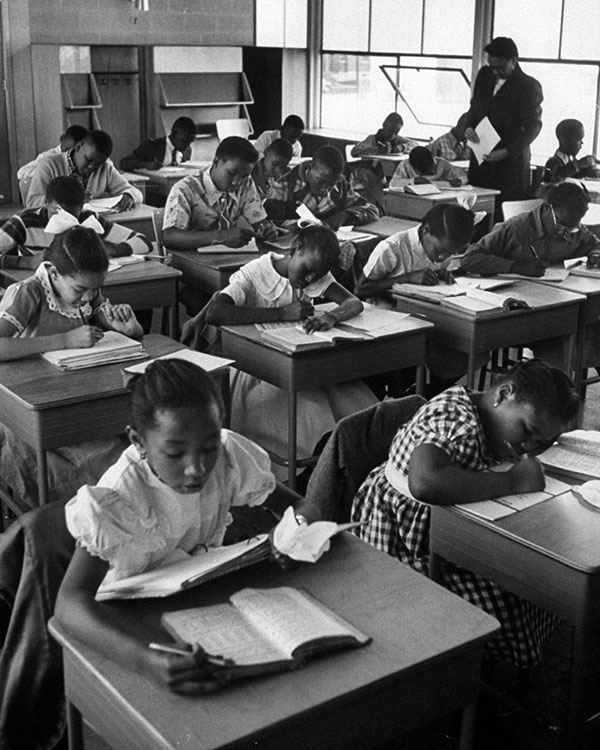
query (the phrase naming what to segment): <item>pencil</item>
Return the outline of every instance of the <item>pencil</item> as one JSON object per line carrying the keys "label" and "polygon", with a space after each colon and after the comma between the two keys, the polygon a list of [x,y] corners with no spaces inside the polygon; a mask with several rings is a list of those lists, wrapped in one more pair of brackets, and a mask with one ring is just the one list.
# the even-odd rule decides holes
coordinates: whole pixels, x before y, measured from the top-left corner
{"label": "pencil", "polygon": [[533,255],[534,259],[538,262],[541,263],[540,259],[533,245],[530,245],[530,250]]}
{"label": "pencil", "polygon": [[86,324],[85,318],[81,307],[79,307],[79,314],[83,325],[85,326]]}
{"label": "pencil", "polygon": [[521,460],[520,456],[517,453],[510,442],[506,439],[504,442],[505,447],[506,447],[511,459],[516,463],[520,462]]}
{"label": "pencil", "polygon": [[203,652],[204,660],[209,664],[216,666],[227,666],[231,664],[231,661],[221,656],[208,654],[198,645],[194,646],[191,651],[189,648],[182,648],[165,644],[161,644],[152,642],[147,646],[152,650],[164,653],[186,656],[194,655],[198,652]]}

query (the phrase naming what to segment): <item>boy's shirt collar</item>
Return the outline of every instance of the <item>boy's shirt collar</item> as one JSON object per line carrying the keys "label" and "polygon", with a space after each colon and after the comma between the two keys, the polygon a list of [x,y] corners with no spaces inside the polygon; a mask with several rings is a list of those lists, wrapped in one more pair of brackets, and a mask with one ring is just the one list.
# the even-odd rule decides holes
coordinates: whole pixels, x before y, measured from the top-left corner
{"label": "boy's shirt collar", "polygon": [[559,149],[555,152],[555,157],[558,157],[562,162],[565,165],[571,161],[574,160],[574,157],[566,154]]}

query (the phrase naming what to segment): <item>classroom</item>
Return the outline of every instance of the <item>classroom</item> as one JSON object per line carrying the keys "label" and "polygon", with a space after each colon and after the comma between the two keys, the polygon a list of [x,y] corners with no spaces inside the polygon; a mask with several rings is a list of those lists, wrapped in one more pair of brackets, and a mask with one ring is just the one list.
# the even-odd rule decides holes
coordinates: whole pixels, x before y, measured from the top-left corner
{"label": "classroom", "polygon": [[0,0],[0,313],[0,750],[157,750],[238,748],[356,750],[589,750],[600,747],[600,95],[599,0]]}

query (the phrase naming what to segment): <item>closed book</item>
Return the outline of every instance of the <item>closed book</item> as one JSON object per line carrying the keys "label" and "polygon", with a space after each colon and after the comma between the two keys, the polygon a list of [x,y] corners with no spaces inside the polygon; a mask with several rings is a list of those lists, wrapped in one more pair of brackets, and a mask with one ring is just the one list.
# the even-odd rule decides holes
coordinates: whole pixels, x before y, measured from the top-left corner
{"label": "closed book", "polygon": [[54,366],[65,371],[87,368],[102,365],[143,358],[147,355],[140,342],[130,338],[121,333],[114,331],[106,331],[101,339],[91,347],[66,349],[44,352],[40,356]]}
{"label": "closed book", "polygon": [[161,620],[162,627],[179,641],[191,644],[197,643],[209,654],[218,654],[234,663],[227,670],[231,677],[238,678],[299,668],[313,655],[363,646],[369,643],[371,639],[306,592],[288,586],[268,589],[242,589],[231,596],[228,603],[164,613]]}

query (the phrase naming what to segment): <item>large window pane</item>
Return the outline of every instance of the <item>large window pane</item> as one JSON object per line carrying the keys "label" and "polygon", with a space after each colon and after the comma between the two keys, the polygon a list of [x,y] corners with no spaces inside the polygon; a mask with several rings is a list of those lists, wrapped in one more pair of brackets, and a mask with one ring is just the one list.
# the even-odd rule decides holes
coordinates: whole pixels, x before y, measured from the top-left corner
{"label": "large window pane", "polygon": [[[472,56],[475,7],[475,0],[425,0],[425,12],[423,46],[423,52],[427,54]],[[399,48],[406,53],[414,50]],[[404,2],[400,5],[404,6]]]}
{"label": "large window pane", "polygon": [[372,0],[371,9],[371,51],[375,52],[396,53],[400,51],[407,53],[421,53],[422,21],[422,10],[423,0]]}
{"label": "large window pane", "polygon": [[[496,0],[493,27],[493,36],[506,36],[514,39],[521,57],[558,58],[562,0]],[[579,22],[579,33],[584,29],[587,35],[587,26],[580,15]],[[588,0],[593,3],[598,0]],[[576,0],[579,5],[581,0]]]}
{"label": "large window pane", "polygon": [[378,129],[386,115],[395,110],[395,93],[379,69],[379,64],[393,64],[396,58],[333,54],[324,54],[322,58],[323,78],[321,114],[321,127],[355,133],[358,141]]}
{"label": "large window pane", "polygon": [[600,3],[596,0],[565,0],[563,35],[563,42],[560,57],[570,59],[579,59],[598,60],[600,56],[599,42],[600,38]]}
{"label": "large window pane", "polygon": [[568,118],[577,118],[584,124],[586,135],[581,155],[593,153],[595,149],[593,144],[598,67],[579,64],[523,63],[524,71],[537,79],[542,85],[544,94],[543,111],[543,129],[532,145],[532,152],[536,157],[546,159],[558,148],[554,130],[559,121]]}
{"label": "large window pane", "polygon": [[335,50],[368,51],[369,9],[369,0],[323,0],[323,49]]}

